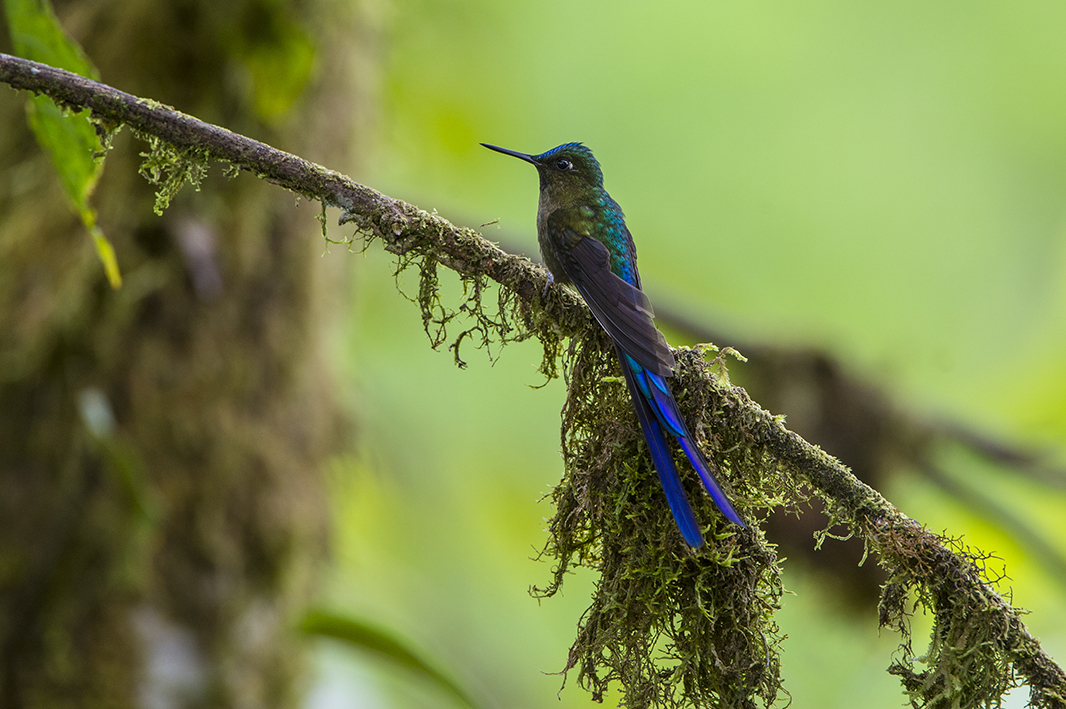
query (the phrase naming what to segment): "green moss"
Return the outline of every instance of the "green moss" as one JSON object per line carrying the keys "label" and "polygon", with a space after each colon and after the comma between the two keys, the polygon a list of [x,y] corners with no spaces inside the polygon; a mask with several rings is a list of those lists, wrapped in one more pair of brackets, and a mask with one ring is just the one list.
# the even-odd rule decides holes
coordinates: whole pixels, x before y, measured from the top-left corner
{"label": "green moss", "polygon": [[156,188],[156,196],[154,210],[157,215],[162,215],[172,199],[186,183],[190,183],[198,191],[206,174],[209,161],[206,151],[195,149],[182,149],[153,136],[137,132],[138,137],[148,143],[148,151],[140,154],[144,159],[138,172]]}
{"label": "green moss", "polygon": [[[645,447],[612,347],[602,332],[592,331],[566,353],[567,400],[563,413],[564,479],[552,494],[557,510],[549,525],[550,538],[542,555],[555,559],[553,582],[535,593],[547,597],[558,591],[567,572],[574,566],[587,566],[601,574],[591,606],[582,618],[565,670],[577,669],[579,683],[599,701],[614,682],[620,684],[627,707],[656,707],[769,706],[781,692],[778,649],[782,638],[773,619],[783,591],[775,548],[765,540],[756,524],[742,531],[722,520],[694,474],[683,474],[697,517],[709,525],[708,545],[696,553],[685,545],[673,521]],[[778,476],[771,458],[750,441],[740,446],[733,431],[713,430],[711,445],[704,445],[749,516],[770,504],[758,491],[767,478]],[[699,415],[714,403],[701,397],[687,377],[679,377],[674,386],[684,411],[693,411],[692,421],[706,420]],[[682,360],[691,360],[694,353],[684,350]]]}
{"label": "green moss", "polygon": [[[442,298],[439,268],[445,231],[435,225],[436,216],[422,213],[386,233],[387,248],[398,255],[396,276],[418,267],[418,291],[408,298],[418,305],[430,344],[436,349],[447,343],[461,367],[459,348],[468,338],[485,350],[536,335],[545,349],[541,369],[547,378],[556,375],[561,356],[569,393],[561,421],[565,476],[552,495],[557,510],[549,525],[550,537],[541,557],[555,559],[552,583],[533,592],[542,597],[558,592],[568,571],[577,566],[589,567],[601,575],[591,605],[584,615],[564,670],[576,669],[578,682],[599,701],[613,684],[619,684],[628,707],[754,706],[756,700],[769,707],[781,693],[778,649],[782,638],[773,619],[783,591],[775,550],[756,525],[742,531],[724,522],[690,470],[685,481],[698,516],[709,525],[708,546],[693,554],[680,537],[649,459],[613,349],[605,334],[587,318],[574,323],[559,318],[564,293],[559,285],[521,299],[514,288],[500,287],[498,298],[486,300],[490,284],[471,260],[447,264],[459,272],[463,298],[452,308]],[[714,411],[728,403],[706,374],[701,352],[683,350],[674,390],[702,442],[749,516],[803,496],[779,469],[768,447],[756,440],[757,422],[736,429],[715,423]],[[567,349],[563,352],[562,337],[576,332]],[[512,275],[496,273],[493,279],[505,284]],[[722,361],[721,379],[729,381]]]}
{"label": "green moss", "polygon": [[[1000,642],[1009,633],[1009,619],[979,591],[982,585],[935,573],[925,560],[914,558],[918,565],[929,573],[915,575],[900,567],[890,583],[884,588],[880,605],[880,624],[901,633],[901,646],[888,672],[899,676],[913,706],[934,708],[975,707],[999,707],[1006,691],[1021,684],[1015,675],[1013,661]],[[968,548],[957,540],[943,539],[943,543],[963,562],[967,573],[983,579],[987,574],[987,562],[991,557]],[[919,610],[934,617],[929,646],[923,656],[916,657],[913,649],[909,617]],[[1036,702],[1033,706],[1055,706]]]}
{"label": "green moss", "polygon": [[[425,331],[432,347],[437,350],[446,344],[460,368],[467,366],[461,355],[462,344],[468,343],[485,352],[491,360],[498,356],[499,348],[508,343],[524,341],[536,336],[543,346],[543,356],[539,371],[549,380],[557,376],[562,336],[552,317],[545,312],[545,299],[521,299],[513,288],[495,285],[492,281],[508,280],[497,274],[491,280],[482,269],[472,267],[472,262],[485,259],[479,250],[484,242],[476,232],[464,230],[463,234],[470,242],[469,260],[462,263],[465,268],[457,268],[453,258],[447,266],[457,272],[462,296],[457,307],[448,306],[442,298],[439,270],[442,264],[441,241],[453,236],[454,227],[438,217],[419,210],[413,210],[414,222],[394,225],[386,249],[398,255],[394,273],[398,290],[409,300],[418,306]],[[400,276],[414,266],[418,269],[417,293],[412,297],[400,286]],[[364,235],[364,248],[377,238],[372,231]],[[494,287],[496,298],[489,296]]]}

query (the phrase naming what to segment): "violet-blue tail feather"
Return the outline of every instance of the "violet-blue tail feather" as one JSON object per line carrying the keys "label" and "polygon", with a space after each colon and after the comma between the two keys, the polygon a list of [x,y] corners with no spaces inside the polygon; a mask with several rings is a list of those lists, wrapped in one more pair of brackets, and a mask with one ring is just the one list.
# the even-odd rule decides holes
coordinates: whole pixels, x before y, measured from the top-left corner
{"label": "violet-blue tail feather", "polygon": [[[726,518],[742,527],[746,526],[717,481],[708,463],[696,445],[681,415],[676,402],[664,378],[647,370],[630,357],[620,352],[620,358],[627,375],[627,382],[633,380],[629,390],[639,410],[642,403],[654,416],[657,423],[675,438],[697,472],[716,505]],[[678,475],[668,450],[665,457],[674,478]],[[642,422],[645,438],[649,439],[648,428]],[[653,456],[656,468],[660,469],[660,461]],[[662,439],[661,428],[658,432],[658,438]],[[682,521],[678,518],[679,527]]]}
{"label": "violet-blue tail feather", "polygon": [[[636,374],[630,367],[623,366],[623,370],[643,434],[673,517],[686,543],[695,548],[703,546],[705,542],[701,529],[682,486],[674,461],[663,434],[663,430],[650,402],[645,396]],[[619,357],[624,362],[633,362],[619,350]]]}

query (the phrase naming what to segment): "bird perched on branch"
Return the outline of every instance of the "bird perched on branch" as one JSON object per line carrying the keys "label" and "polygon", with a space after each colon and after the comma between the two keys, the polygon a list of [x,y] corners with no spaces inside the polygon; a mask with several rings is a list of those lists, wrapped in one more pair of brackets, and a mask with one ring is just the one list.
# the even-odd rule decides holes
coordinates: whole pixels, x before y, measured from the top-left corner
{"label": "bird perched on branch", "polygon": [[670,510],[685,541],[696,549],[704,544],[703,534],[682,486],[666,435],[677,441],[721,512],[738,526],[746,526],[723,491],[680,414],[667,380],[672,376],[675,359],[662,333],[654,326],[652,306],[641,289],[633,239],[625,223],[622,210],[604,189],[601,167],[589,148],[579,143],[567,143],[535,156],[483,143],[484,147],[534,164],[541,180],[537,223],[539,244],[544,262],[554,280],[573,285],[613,341],[650,455],[665,493]]}

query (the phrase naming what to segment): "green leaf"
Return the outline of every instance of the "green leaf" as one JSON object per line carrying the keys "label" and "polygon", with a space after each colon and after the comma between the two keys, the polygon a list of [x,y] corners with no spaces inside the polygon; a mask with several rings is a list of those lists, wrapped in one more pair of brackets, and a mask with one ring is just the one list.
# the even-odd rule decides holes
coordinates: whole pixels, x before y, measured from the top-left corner
{"label": "green leaf", "polygon": [[306,634],[325,636],[340,640],[352,646],[368,650],[393,662],[414,671],[469,706],[477,709],[480,705],[455,681],[411,648],[408,643],[396,637],[392,632],[378,628],[359,619],[344,617],[322,611],[312,610],[307,613],[302,624],[302,629]]}
{"label": "green leaf", "polygon": [[[66,112],[46,96],[33,96],[27,104],[28,120],[40,146],[48,152],[74,209],[90,234],[111,285],[116,288],[121,285],[121,276],[113,247],[97,224],[95,211],[89,206],[89,199],[102,171],[103,145],[87,114]],[[68,70],[88,78],[98,79],[98,74],[78,45],[65,34],[47,0],[4,0],[4,6],[15,50],[22,57]]]}

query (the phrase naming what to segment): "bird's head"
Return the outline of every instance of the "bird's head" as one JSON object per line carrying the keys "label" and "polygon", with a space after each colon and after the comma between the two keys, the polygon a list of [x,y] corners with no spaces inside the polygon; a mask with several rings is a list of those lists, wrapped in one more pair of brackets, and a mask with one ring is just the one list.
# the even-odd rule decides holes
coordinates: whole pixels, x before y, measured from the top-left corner
{"label": "bird's head", "polygon": [[588,147],[576,142],[563,144],[538,155],[526,154],[484,143],[482,145],[492,150],[530,162],[538,169],[542,199],[548,199],[553,205],[564,206],[576,203],[587,198],[589,192],[602,190],[603,176],[599,164]]}

